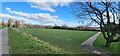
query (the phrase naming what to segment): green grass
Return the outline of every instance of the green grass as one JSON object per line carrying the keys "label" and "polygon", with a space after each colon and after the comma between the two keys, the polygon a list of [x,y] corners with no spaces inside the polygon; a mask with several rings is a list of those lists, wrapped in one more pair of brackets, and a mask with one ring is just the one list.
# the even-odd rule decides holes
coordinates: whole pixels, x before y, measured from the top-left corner
{"label": "green grass", "polygon": [[0,28],[1,29],[2,29],[1,25]]}
{"label": "green grass", "polygon": [[0,29],[4,28],[4,26],[0,26]]}
{"label": "green grass", "polygon": [[115,42],[111,43],[111,46],[107,48],[105,46],[104,48],[105,42],[105,40],[102,34],[98,37],[98,39],[92,44],[96,47],[102,49],[105,51],[109,52],[113,54],[118,54],[119,50],[119,46],[118,46],[120,43],[119,42]]}
{"label": "green grass", "polygon": [[13,28],[9,28],[8,30],[9,34],[9,42],[10,50],[10,54],[63,54],[66,52],[61,49],[56,47],[54,47],[48,43],[40,40],[38,40],[34,38],[27,35],[23,35],[22,33],[18,32],[17,31],[12,29]]}
{"label": "green grass", "polygon": [[72,53],[75,54],[82,54],[89,53],[87,52],[82,49],[80,49],[80,44],[90,37],[96,33],[97,32],[91,31],[80,31],[66,30],[51,29],[39,29],[31,28],[33,29],[28,28],[24,28],[22,29],[21,27],[21,30],[33,35],[34,36],[41,40],[48,42],[52,45],[63,49],[66,51],[67,51],[72,54]]}

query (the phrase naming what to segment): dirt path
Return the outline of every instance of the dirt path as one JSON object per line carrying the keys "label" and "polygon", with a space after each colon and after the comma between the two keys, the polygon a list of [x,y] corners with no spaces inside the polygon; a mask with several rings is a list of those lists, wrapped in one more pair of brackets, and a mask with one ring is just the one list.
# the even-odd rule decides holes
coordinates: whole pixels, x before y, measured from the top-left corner
{"label": "dirt path", "polygon": [[5,54],[9,54],[9,50],[8,41],[9,40],[8,37],[8,28],[7,27],[0,30],[0,55]]}

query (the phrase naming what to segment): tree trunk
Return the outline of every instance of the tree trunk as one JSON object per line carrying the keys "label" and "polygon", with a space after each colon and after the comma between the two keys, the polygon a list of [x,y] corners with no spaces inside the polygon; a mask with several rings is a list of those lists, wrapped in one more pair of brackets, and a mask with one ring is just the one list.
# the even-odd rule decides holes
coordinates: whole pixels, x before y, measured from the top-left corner
{"label": "tree trunk", "polygon": [[106,40],[105,47],[110,47],[111,42],[108,40]]}

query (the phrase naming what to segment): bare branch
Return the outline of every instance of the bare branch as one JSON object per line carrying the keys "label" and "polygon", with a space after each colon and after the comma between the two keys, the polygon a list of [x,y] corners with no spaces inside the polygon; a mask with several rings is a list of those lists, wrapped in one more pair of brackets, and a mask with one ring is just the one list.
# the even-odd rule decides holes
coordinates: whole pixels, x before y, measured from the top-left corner
{"label": "bare branch", "polygon": [[118,38],[112,41],[112,42],[116,42],[120,41],[120,37],[118,37]]}

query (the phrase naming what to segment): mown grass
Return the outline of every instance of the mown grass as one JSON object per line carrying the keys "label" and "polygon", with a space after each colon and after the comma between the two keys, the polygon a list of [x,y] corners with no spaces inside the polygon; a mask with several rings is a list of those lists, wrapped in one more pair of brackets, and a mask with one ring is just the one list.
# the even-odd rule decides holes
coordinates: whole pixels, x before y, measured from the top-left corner
{"label": "mown grass", "polygon": [[66,52],[61,49],[56,47],[54,47],[48,43],[34,38],[30,36],[22,34],[23,33],[17,32],[18,31],[11,29],[13,28],[9,28],[8,30],[9,34],[9,42],[10,50],[10,54],[63,54]]}
{"label": "mown grass", "polygon": [[66,51],[69,51],[70,54],[85,54],[89,52],[87,52],[82,49],[80,49],[80,44],[90,37],[96,33],[95,31],[80,31],[66,30],[51,29],[42,29],[30,28],[32,29],[28,28],[22,28],[24,29],[20,28],[20,30],[24,31],[32,35],[37,37],[38,39],[48,42],[52,45],[63,49]]}
{"label": "mown grass", "polygon": [[102,34],[98,37],[98,38],[93,44],[94,46],[108,52],[113,54],[117,54],[120,53],[119,49],[120,50],[119,46],[120,48],[119,44],[120,46],[120,43],[119,42],[115,42],[111,43],[111,46],[107,48],[105,46],[104,48],[105,42],[105,40]]}
{"label": "mown grass", "polygon": [[0,29],[2,29],[2,26],[0,26]]}
{"label": "mown grass", "polygon": [[4,26],[0,26],[0,29],[4,28]]}

